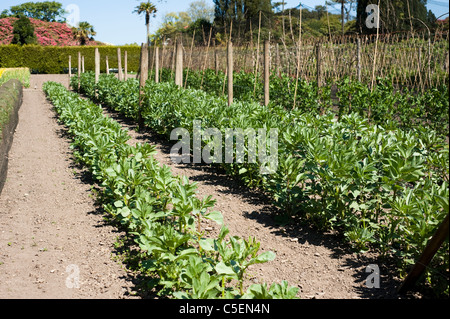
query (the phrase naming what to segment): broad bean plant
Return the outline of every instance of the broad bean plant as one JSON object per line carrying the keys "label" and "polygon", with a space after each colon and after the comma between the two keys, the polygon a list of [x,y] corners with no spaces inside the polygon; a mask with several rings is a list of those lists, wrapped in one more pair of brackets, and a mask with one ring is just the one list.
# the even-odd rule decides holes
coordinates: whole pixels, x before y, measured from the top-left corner
{"label": "broad bean plant", "polygon": [[[105,211],[119,221],[128,232],[142,252],[140,263],[141,271],[149,276],[147,288],[156,291],[158,295],[171,298],[195,299],[236,298],[276,298],[280,299],[297,298],[299,288],[289,287],[287,282],[275,283],[268,288],[266,284],[253,284],[245,291],[246,272],[251,265],[273,261],[276,256],[272,251],[260,252],[260,243],[253,237],[245,239],[230,235],[221,213],[214,210],[215,200],[210,196],[198,198],[196,192],[197,186],[186,179],[173,175],[168,167],[157,162],[154,157],[155,148],[147,144],[128,145],[129,135],[117,122],[103,115],[102,107],[82,98],[78,94],[70,92],[61,85],[54,82],[45,82],[44,91],[53,104],[61,122],[66,125],[73,140],[72,147],[76,159],[89,169],[101,190],[99,198]],[[217,238],[206,237],[206,232],[201,225],[202,220],[210,220],[218,224],[221,230]],[[83,85],[91,82],[86,78]]]}
{"label": "broad bean plant", "polygon": [[[262,174],[258,163],[217,162],[229,174],[239,177],[247,186],[259,189],[269,195],[284,216],[299,218],[324,230],[332,229],[341,234],[346,243],[358,252],[379,251],[382,256],[393,258],[398,262],[400,275],[405,275],[409,268],[419,257],[433,233],[449,212],[448,204],[449,190],[448,184],[449,168],[448,145],[442,135],[428,127],[402,129],[396,122],[387,120],[385,126],[370,121],[358,112],[343,112],[338,116],[332,111],[319,113],[302,109],[288,109],[279,105],[264,106],[257,102],[237,101],[229,107],[223,98],[214,96],[200,90],[179,88],[171,83],[155,83],[148,80],[143,92],[143,103],[139,110],[139,90],[137,81],[132,79],[122,83],[112,76],[101,76],[97,86],[92,80],[94,74],[82,74],[81,81],[83,92],[96,101],[106,104],[127,116],[136,119],[136,114],[141,113],[147,128],[169,139],[171,131],[176,128],[184,128],[193,135],[193,120],[201,120],[203,127],[218,128],[225,136],[227,128],[257,129],[262,128],[273,128],[278,130],[278,169],[272,174]],[[434,258],[430,269],[445,272],[448,267],[448,241]],[[435,286],[443,285],[443,289],[448,291],[448,286],[436,272],[427,272],[427,280]],[[381,118],[383,112],[374,110],[373,114]],[[245,152],[249,157],[249,151],[247,146]],[[98,96],[92,95],[97,90]]]}

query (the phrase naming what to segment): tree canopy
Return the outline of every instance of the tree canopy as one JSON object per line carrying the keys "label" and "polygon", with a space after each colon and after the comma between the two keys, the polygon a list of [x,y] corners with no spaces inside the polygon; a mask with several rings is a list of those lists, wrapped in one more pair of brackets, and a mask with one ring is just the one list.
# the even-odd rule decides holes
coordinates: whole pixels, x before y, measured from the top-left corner
{"label": "tree canopy", "polygon": [[[427,0],[393,0],[389,1],[380,1],[379,11],[380,21],[380,28],[382,33],[402,31],[413,31],[419,29],[423,29],[427,27],[434,27],[436,19],[433,13],[426,8]],[[370,4],[374,4],[378,5],[379,0],[358,0],[357,7],[357,27],[360,32],[365,33],[375,33],[376,29],[366,27],[366,21],[367,16],[366,7]]]}
{"label": "tree canopy", "polygon": [[[232,39],[247,41],[251,40],[256,41],[259,34],[261,41],[269,38],[276,41],[282,41],[289,45],[297,41],[301,26],[301,33],[303,38],[348,34],[374,33],[377,29],[370,29],[365,26],[368,15],[365,8],[370,4],[380,4],[381,33],[404,31],[415,31],[421,29],[434,27],[436,18],[432,12],[426,10],[426,0],[391,0],[387,1],[371,0],[334,0],[324,1],[323,5],[317,5],[313,8],[306,5],[298,6],[289,8],[284,0],[277,1],[263,0],[212,0],[213,5],[209,7],[204,0],[192,2],[190,8],[185,12],[173,12],[166,14],[158,30],[153,36],[154,40],[173,39],[180,35],[193,36],[195,31],[195,42],[206,45],[210,29],[212,33],[212,38],[221,43],[225,43],[231,34]],[[356,8],[357,18],[352,16]]]}
{"label": "tree canopy", "polygon": [[37,42],[37,38],[34,31],[34,27],[31,23],[28,17],[22,16],[14,22],[13,27],[13,37],[12,44],[17,44],[21,45],[30,44],[36,44]]}
{"label": "tree canopy", "polygon": [[86,45],[89,39],[92,40],[96,33],[93,26],[87,22],[84,21],[79,23],[78,27],[74,27],[72,28],[72,32],[75,38],[75,39],[79,40],[81,45]]}
{"label": "tree canopy", "polygon": [[145,23],[147,30],[147,43],[150,44],[150,17],[153,13],[154,16],[157,11],[157,9],[155,5],[149,1],[145,2],[142,2],[137,6],[133,12],[133,13],[137,13],[139,15],[143,14],[145,17]]}
{"label": "tree canopy", "polygon": [[28,2],[18,5],[10,7],[10,12],[4,11],[1,13],[4,15],[8,15],[12,16],[19,17],[23,16],[49,22],[65,22],[66,18],[63,16],[67,13],[62,7],[61,3],[53,1],[48,1],[44,2]]}
{"label": "tree canopy", "polygon": [[[284,39],[288,44],[297,39],[299,31],[299,8],[287,8],[285,2],[272,2],[268,0],[213,0],[214,6],[209,7],[204,1],[193,1],[186,12],[172,12],[165,15],[162,23],[153,38],[162,40],[176,37],[183,34],[191,38],[195,34],[195,41],[199,44],[207,45],[211,29],[213,38],[224,43],[231,33],[233,39],[248,40],[252,38],[256,41],[260,24],[260,39],[264,40],[269,38],[277,40]],[[312,9],[302,8],[302,34],[307,37],[312,36],[317,37],[342,33],[340,15],[328,13],[327,5],[319,5]],[[345,21],[345,32],[354,31],[354,21]]]}

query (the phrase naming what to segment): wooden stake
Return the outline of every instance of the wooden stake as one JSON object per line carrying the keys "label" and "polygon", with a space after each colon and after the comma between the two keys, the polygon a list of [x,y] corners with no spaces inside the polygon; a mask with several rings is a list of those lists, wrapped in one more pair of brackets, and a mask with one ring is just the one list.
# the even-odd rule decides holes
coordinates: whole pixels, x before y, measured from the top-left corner
{"label": "wooden stake", "polygon": [[107,55],[106,57],[106,74],[110,75],[108,74],[110,74],[109,69],[109,59]]}
{"label": "wooden stake", "polygon": [[[224,76],[222,93],[222,97],[224,95],[225,87],[227,82],[226,80],[228,76],[228,82],[229,84],[230,75],[228,74],[230,71],[229,63],[230,61],[230,53],[231,55],[231,73],[235,72],[234,71],[233,63],[232,46],[231,42],[232,40],[232,33],[233,21],[231,21],[230,27],[229,38],[227,39],[228,43],[227,48],[227,67]],[[230,102],[230,97],[228,97],[228,105],[232,103],[233,96],[231,94],[231,103]],[[232,82],[233,77],[233,74],[231,74],[231,84],[233,81]],[[228,91],[230,91],[230,87],[228,85]],[[226,26],[225,29],[225,33],[227,33],[226,30]],[[231,51],[230,48],[230,44],[231,46]]]}
{"label": "wooden stake", "polygon": [[276,64],[277,74],[279,78],[281,75],[281,68],[282,68],[281,64],[279,48],[279,44],[277,42],[276,47]]}
{"label": "wooden stake", "polygon": [[405,280],[399,288],[397,293],[403,293],[407,291],[412,288],[419,278],[423,273],[430,262],[442,244],[449,235],[449,216],[448,213],[446,217],[428,243],[422,254],[419,259],[409,273]]}
{"label": "wooden stake", "polygon": [[141,47],[141,59],[140,64],[141,68],[140,79],[140,87],[143,88],[148,78],[148,45],[146,44],[142,44]]}
{"label": "wooden stake", "polygon": [[81,52],[78,52],[78,67],[77,71],[78,75],[78,89],[77,87],[78,92],[80,91],[80,87],[81,71]]}
{"label": "wooden stake", "polygon": [[227,51],[227,63],[228,83],[228,106],[230,106],[233,102],[233,70],[234,72],[233,63],[233,51],[232,42],[230,41],[228,42]]}
{"label": "wooden stake", "polygon": [[195,37],[195,30],[194,30],[191,43],[190,52],[190,56],[188,65],[187,70],[185,82],[184,86],[185,88],[187,87],[187,83],[189,74],[189,72],[192,62],[192,56],[194,43]]}
{"label": "wooden stake", "polygon": [[[296,76],[296,81],[295,85],[294,94],[293,109],[297,108],[296,107],[296,103],[298,88],[299,77],[300,65],[300,48],[298,48],[297,53],[298,51],[297,58]],[[298,46],[300,46],[300,37],[299,40]]]}
{"label": "wooden stake", "polygon": [[[377,55],[378,48],[379,30],[379,23],[377,23],[377,29],[375,47],[374,58],[372,70],[371,89],[373,92],[375,78],[375,74]],[[371,112],[371,106],[369,103],[369,120],[370,122]],[[378,8],[380,5],[380,0],[378,2]],[[376,16],[375,19],[378,19],[379,22],[379,14],[377,18]]]}
{"label": "wooden stake", "polygon": [[357,78],[360,83],[361,81],[361,38],[358,37],[357,42]]}
{"label": "wooden stake", "polygon": [[95,48],[95,83],[97,84],[99,80],[100,72],[100,58],[99,49],[97,48]]}
{"label": "wooden stake", "polygon": [[[122,68],[121,53],[121,49],[119,48],[117,48],[118,67],[118,78],[121,82],[123,78]],[[148,67],[147,65],[147,69],[148,71]]]}
{"label": "wooden stake", "polygon": [[148,67],[149,73],[150,75],[153,69],[154,63],[154,50],[152,53],[151,45],[152,44],[148,43],[148,56],[149,65]]}
{"label": "wooden stake", "polygon": [[270,61],[269,57],[270,53],[270,44],[269,40],[266,40],[264,44],[264,104],[266,107],[269,103],[270,99],[269,93],[270,95],[270,88],[269,84],[270,80]]}
{"label": "wooden stake", "polygon": [[215,43],[215,39],[213,40],[214,42],[215,58],[215,74],[218,75],[219,69],[219,56]]}
{"label": "wooden stake", "polygon": [[85,73],[85,64],[84,61],[85,63],[85,58],[86,57],[82,56],[82,73]]}
{"label": "wooden stake", "polygon": [[259,13],[259,22],[258,35],[257,52],[256,60],[255,73],[254,89],[254,93],[253,94],[255,98],[256,92],[256,87],[258,70],[259,62],[260,41],[261,21],[261,10]]}
{"label": "wooden stake", "polygon": [[157,45],[155,48],[155,82],[158,83],[159,83],[159,48]]}
{"label": "wooden stake", "polygon": [[159,74],[160,81],[162,77],[162,71],[165,65],[166,49],[165,41],[166,41],[164,36],[163,43],[162,41],[163,45],[161,61],[160,76]]}
{"label": "wooden stake", "polygon": [[146,82],[148,78],[148,46],[147,44],[143,44],[142,43],[141,48],[140,71],[141,69],[140,76],[140,85],[139,102],[138,121],[138,125],[140,129],[144,129],[144,123],[142,115],[142,105],[144,94],[144,89]]}
{"label": "wooden stake", "polygon": [[69,76],[69,80],[72,76],[72,72],[71,61],[72,59],[71,58],[73,57],[69,56],[69,68],[68,72]]}
{"label": "wooden stake", "polygon": [[445,59],[444,68],[444,69],[448,74],[450,70],[449,52],[449,51],[447,51]]}
{"label": "wooden stake", "polygon": [[176,61],[175,80],[175,84],[180,87],[184,86],[183,85],[183,50],[181,40],[177,42],[176,47]]}
{"label": "wooden stake", "polygon": [[177,40],[176,38],[175,43],[173,46],[172,57],[171,74],[171,79],[173,79],[173,77],[175,66],[176,50],[176,46]]}
{"label": "wooden stake", "polygon": [[128,63],[127,59],[128,61],[127,51],[125,51],[124,54],[124,80],[126,81],[128,77]]}

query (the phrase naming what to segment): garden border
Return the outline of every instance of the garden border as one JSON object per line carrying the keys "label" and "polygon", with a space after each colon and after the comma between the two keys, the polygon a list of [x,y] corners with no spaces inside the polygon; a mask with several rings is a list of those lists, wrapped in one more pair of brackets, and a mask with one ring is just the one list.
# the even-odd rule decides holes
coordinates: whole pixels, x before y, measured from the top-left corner
{"label": "garden border", "polygon": [[[14,133],[19,121],[19,115],[18,113],[23,101],[23,87],[20,81],[14,79],[7,82],[0,87],[0,100],[6,101],[6,106],[8,102],[13,104],[9,116],[9,120],[4,125],[1,130],[0,149],[0,195],[6,181],[8,168],[8,153],[11,148],[14,136]],[[4,98],[9,96],[10,99]],[[0,107],[2,107],[1,103]]]}

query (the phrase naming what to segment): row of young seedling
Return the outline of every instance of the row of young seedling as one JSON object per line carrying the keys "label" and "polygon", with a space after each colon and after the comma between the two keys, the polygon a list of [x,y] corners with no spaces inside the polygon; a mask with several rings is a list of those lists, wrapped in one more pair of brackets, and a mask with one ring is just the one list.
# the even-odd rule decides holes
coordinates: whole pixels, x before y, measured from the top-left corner
{"label": "row of young seedling", "polygon": [[[128,230],[144,254],[140,264],[142,271],[149,276],[148,288],[155,289],[159,295],[174,298],[202,299],[225,298],[296,298],[299,289],[288,285],[286,281],[270,285],[264,284],[254,284],[245,289],[246,273],[251,265],[268,262],[275,259],[275,255],[272,251],[260,252],[260,243],[254,238],[245,239],[230,235],[228,228],[224,225],[221,213],[213,210],[215,202],[210,196],[201,199],[196,196],[196,184],[182,178],[173,175],[167,166],[161,166],[154,158],[155,148],[146,144],[128,145],[129,135],[117,122],[103,115],[101,107],[67,90],[60,84],[48,81],[44,86],[45,93],[54,106],[61,122],[65,124],[73,139],[72,146],[75,157],[88,168],[102,190],[101,198],[105,210],[120,221]],[[203,219],[209,219],[222,226],[217,238],[208,238],[202,226]]]}

